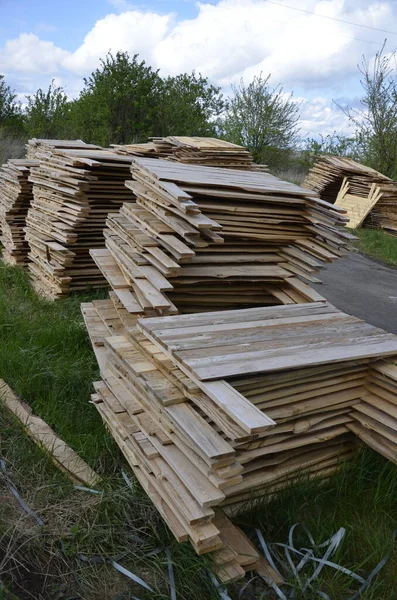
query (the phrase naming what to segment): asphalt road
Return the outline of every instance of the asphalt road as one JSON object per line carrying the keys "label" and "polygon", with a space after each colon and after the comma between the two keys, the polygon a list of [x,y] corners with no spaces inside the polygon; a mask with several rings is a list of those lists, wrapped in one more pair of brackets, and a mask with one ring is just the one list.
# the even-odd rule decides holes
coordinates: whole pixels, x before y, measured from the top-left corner
{"label": "asphalt road", "polygon": [[314,285],[315,289],[331,303],[342,310],[360,318],[391,333],[397,334],[397,268],[391,268],[361,255],[350,252],[347,256],[321,269],[318,277],[324,283]]}

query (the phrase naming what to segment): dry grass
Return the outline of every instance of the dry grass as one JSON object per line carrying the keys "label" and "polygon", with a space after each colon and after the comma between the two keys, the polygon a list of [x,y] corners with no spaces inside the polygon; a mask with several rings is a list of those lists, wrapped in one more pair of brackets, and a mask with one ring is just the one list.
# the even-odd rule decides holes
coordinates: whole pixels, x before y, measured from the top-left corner
{"label": "dry grass", "polygon": [[288,181],[297,185],[301,185],[308,171],[302,167],[298,166],[293,166],[288,168],[273,170],[272,174],[278,177],[283,180]]}
{"label": "dry grass", "polygon": [[[197,557],[190,546],[177,544],[165,526],[155,508],[136,482],[128,467],[124,465],[133,484],[132,490],[126,485],[119,467],[115,473],[107,473],[101,481],[99,494],[92,494],[75,489],[66,477],[56,469],[50,458],[35,446],[12,416],[0,405],[0,456],[5,460],[9,476],[23,499],[44,521],[44,527],[38,526],[33,518],[24,512],[9,491],[0,471],[0,580],[7,589],[7,595],[12,593],[19,599],[53,600],[57,598],[81,598],[85,600],[112,600],[116,598],[130,598],[132,594],[141,599],[169,599],[168,569],[164,547],[170,548],[176,567],[175,572],[178,590],[178,600],[215,600],[217,595],[203,568],[206,563]],[[110,563],[115,560],[144,580],[156,591],[152,594],[116,571]],[[97,428],[99,437],[105,433],[101,425]],[[0,597],[8,597],[0,585]]]}

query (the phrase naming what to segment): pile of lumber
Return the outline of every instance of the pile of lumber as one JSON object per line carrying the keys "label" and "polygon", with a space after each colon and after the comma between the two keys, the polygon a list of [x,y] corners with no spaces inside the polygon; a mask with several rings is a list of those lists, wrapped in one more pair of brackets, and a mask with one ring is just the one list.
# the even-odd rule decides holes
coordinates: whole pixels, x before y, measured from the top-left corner
{"label": "pile of lumber", "polygon": [[150,318],[139,318],[128,313],[113,291],[109,299],[81,305],[84,317],[100,368],[102,380],[96,383],[93,401],[139,481],[178,540],[189,540],[198,553],[214,552],[223,581],[242,576],[254,559],[244,566],[225,546],[218,520],[223,513],[231,514],[249,500],[262,496],[270,496],[303,474],[307,477],[329,476],[343,461],[350,460],[357,448],[357,438],[348,426],[355,420],[351,414],[364,393],[369,361],[397,353],[397,338],[342,312],[324,302],[308,304]]}
{"label": "pile of lumber", "polygon": [[391,235],[397,235],[397,184],[393,182],[387,183],[382,185],[373,183],[367,195],[362,196],[352,193],[352,186],[348,179],[345,177],[334,205],[346,210],[347,226],[351,228],[357,228],[361,226],[374,229],[382,229]]}
{"label": "pile of lumber", "polygon": [[364,227],[378,229],[382,229],[390,235],[397,236],[397,182],[391,182],[375,186],[379,196],[379,198],[367,216],[364,222]]}
{"label": "pile of lumber", "polygon": [[339,258],[344,252],[351,235],[344,230],[343,210],[323,202],[313,193],[268,174],[180,164],[162,160],[135,157],[131,168],[133,179],[125,183],[136,197],[136,204],[126,203],[118,213],[109,214],[105,231],[106,249],[90,251],[92,256],[120,300],[130,313],[144,313],[149,316],[281,304],[290,304],[321,300],[320,296],[297,276],[312,282],[320,281],[312,274],[326,262]]}
{"label": "pile of lumber", "polygon": [[69,150],[78,149],[99,149],[102,147],[92,144],[88,144],[81,140],[63,140],[53,139],[31,138],[26,145],[26,158],[33,160],[40,160],[41,157],[44,151],[50,149]]}
{"label": "pile of lumber", "polygon": [[397,184],[375,170],[360,164],[348,158],[331,156],[321,156],[308,174],[302,186],[315,191],[326,201],[345,209],[348,220],[347,226],[353,228],[362,226],[366,228],[381,229],[392,235],[397,235]]}
{"label": "pile of lumber", "polygon": [[306,177],[302,186],[318,193],[321,198],[330,203],[334,204],[342,185],[344,179],[346,178],[349,183],[350,189],[350,194],[360,197],[367,197],[371,189],[373,184],[381,185],[391,181],[388,177],[371,168],[356,162],[352,159],[340,156],[324,155],[320,155]]}
{"label": "pile of lumber", "polygon": [[354,420],[349,427],[363,442],[393,462],[397,463],[397,360],[383,360],[376,363],[369,369],[368,377],[361,403],[355,406],[351,414]]}
{"label": "pile of lumber", "polygon": [[103,230],[108,213],[121,207],[125,201],[134,202],[134,194],[123,185],[129,174],[131,159],[100,147],[79,141],[45,140],[31,140],[28,145],[28,155],[39,161],[39,165],[31,168],[29,180],[33,185],[33,196],[26,220],[26,239],[30,246],[29,267],[33,284],[36,290],[51,298],[66,296],[73,291],[103,287],[106,282],[90,256],[89,248],[104,248]]}
{"label": "pile of lumber", "polygon": [[258,165],[254,163],[251,153],[243,147],[217,138],[176,136],[153,138],[151,142],[145,144],[113,145],[119,153],[158,158],[162,158],[188,164],[195,164],[207,166],[254,170],[268,172],[267,165]]}
{"label": "pile of lumber", "polygon": [[26,215],[32,199],[32,184],[28,179],[31,167],[38,166],[38,162],[33,160],[23,159],[12,159],[0,167],[0,221],[2,252],[2,257],[5,262],[12,265],[24,265],[27,261],[27,257],[29,249],[24,230],[26,222]]}

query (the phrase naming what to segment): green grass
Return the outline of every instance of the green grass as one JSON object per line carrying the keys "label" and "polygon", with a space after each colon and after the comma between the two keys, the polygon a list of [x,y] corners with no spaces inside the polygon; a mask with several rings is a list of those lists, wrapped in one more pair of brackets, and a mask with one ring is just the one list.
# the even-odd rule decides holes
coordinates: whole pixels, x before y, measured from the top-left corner
{"label": "green grass", "polygon": [[[281,492],[277,498],[269,503],[254,507],[236,519],[248,532],[259,525],[266,541],[287,543],[289,529],[295,523],[303,523],[309,528],[317,544],[323,542],[343,526],[347,530],[345,538],[334,559],[339,564],[366,577],[391,547],[391,534],[397,526],[397,467],[366,448],[354,461],[344,467],[327,482],[301,480],[299,484]],[[395,600],[397,596],[397,543],[390,560],[361,598],[367,600]],[[325,592],[334,600],[346,600],[359,588],[351,579],[326,567],[313,589]],[[308,541],[302,530],[297,529],[297,546],[307,547]],[[305,600],[311,596],[304,595]]]}
{"label": "green grass", "polygon": [[[6,267],[0,264],[0,375],[56,432],[103,476],[101,496],[75,491],[71,484],[53,465],[50,459],[28,439],[21,427],[0,406],[0,456],[5,458],[13,480],[22,496],[46,521],[45,535],[36,534],[25,540],[24,532],[7,523],[6,511],[0,501],[0,581],[2,580],[1,550],[10,543],[17,548],[16,562],[33,565],[36,571],[55,579],[58,585],[65,585],[73,591],[84,592],[83,598],[113,599],[118,591],[133,591],[140,598],[169,598],[168,573],[164,553],[147,558],[145,554],[158,547],[169,546],[179,567],[175,572],[180,598],[215,599],[217,594],[207,577],[203,577],[203,561],[196,556],[190,545],[176,543],[155,509],[137,484],[131,493],[121,476],[121,468],[126,466],[116,444],[107,432],[94,406],[89,403],[93,383],[99,376],[97,365],[80,311],[80,303],[90,298],[107,296],[107,292],[71,298],[53,303],[40,298],[30,287],[26,273],[22,269]],[[142,588],[133,584],[108,565],[84,564],[77,555],[119,557],[122,564],[148,581],[157,591],[155,595],[142,593]],[[135,534],[145,539],[143,544],[136,544]],[[66,555],[60,551],[60,538],[64,541]],[[69,576],[71,571],[76,571],[77,581]]]}
{"label": "green grass", "polygon": [[68,440],[71,446],[95,467],[101,469],[105,461],[116,461],[118,456],[115,444],[103,431],[100,418],[95,408],[89,404],[92,382],[98,378],[98,368],[80,312],[81,297],[70,298],[60,302],[50,302],[39,297],[31,288],[25,270],[1,266],[0,271],[0,375],[15,391],[23,399],[62,437]]}
{"label": "green grass", "polygon": [[358,251],[363,254],[381,261],[392,266],[397,266],[397,237],[391,236],[380,230],[362,229],[358,229],[351,232],[358,237],[357,241],[354,244]]}
{"label": "green grass", "polygon": [[[46,576],[47,592],[41,597],[50,599],[56,597],[111,600],[131,597],[131,593],[144,600],[170,598],[167,568],[164,552],[150,556],[145,556],[156,548],[169,546],[174,560],[178,600],[215,600],[219,595],[208,580],[205,560],[197,557],[189,544],[177,544],[147,497],[136,483],[132,492],[121,478],[122,456],[106,431],[94,407],[89,404],[92,383],[98,376],[96,363],[80,313],[81,296],[53,303],[41,299],[31,290],[25,274],[21,269],[2,267],[0,271],[0,376],[79,453],[103,475],[102,494],[94,495],[76,491],[69,482],[53,465],[50,459],[29,440],[22,429],[6,411],[0,408],[0,456],[5,458],[11,476],[21,495],[45,520],[46,525],[42,531],[25,517],[8,493],[0,476],[0,581],[8,586],[8,592],[0,587],[0,598],[29,598],[21,589],[24,566],[38,573],[38,586]],[[302,480],[270,502],[249,506],[235,518],[251,537],[258,526],[269,543],[287,542],[289,528],[296,522],[306,523],[317,543],[323,542],[342,526],[348,531],[335,561],[364,575],[368,574],[389,549],[392,531],[397,527],[397,467],[367,449],[351,464],[325,483]],[[388,564],[362,596],[363,600],[397,600],[397,551],[393,552]],[[316,584],[318,590],[326,592],[332,600],[346,600],[358,588],[351,580],[326,568]],[[96,555],[114,558],[144,579],[157,591],[153,594],[147,593],[114,570],[109,564],[94,564],[80,560],[80,554],[90,557]],[[241,600],[263,597],[266,588],[256,579],[241,595]],[[237,600],[242,583],[236,583],[229,588],[230,597]],[[10,561],[3,560],[6,548],[12,549]],[[307,541],[302,534],[299,544],[305,545]]]}
{"label": "green grass", "polygon": [[[7,586],[7,593],[23,599],[30,597],[24,593],[34,587],[38,597],[52,599],[55,593],[65,593],[59,598],[83,598],[87,600],[112,600],[122,594],[133,593],[143,600],[164,600],[169,598],[168,570],[164,552],[147,557],[154,550],[168,546],[176,565],[175,574],[180,599],[214,600],[217,596],[208,578],[203,576],[203,567],[206,563],[200,560],[188,544],[180,545],[172,537],[154,507],[137,484],[132,491],[126,485],[119,472],[105,476],[100,486],[102,494],[95,495],[76,490],[45,454],[27,437],[19,423],[5,411],[0,409],[0,429],[1,435],[0,454],[6,461],[8,473],[23,498],[43,519],[45,526],[41,529],[21,510],[0,479],[0,581]],[[110,565],[81,560],[82,555],[89,558],[98,556],[117,561],[138,575],[153,587],[155,594],[151,594],[119,573]],[[0,585],[0,599],[9,597]],[[46,593],[40,596],[43,584]]]}

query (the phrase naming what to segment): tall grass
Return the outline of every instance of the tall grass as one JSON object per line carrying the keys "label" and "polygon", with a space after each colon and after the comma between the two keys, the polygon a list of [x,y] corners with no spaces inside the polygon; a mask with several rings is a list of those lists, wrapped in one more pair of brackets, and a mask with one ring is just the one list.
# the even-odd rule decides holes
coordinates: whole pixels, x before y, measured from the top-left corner
{"label": "tall grass", "polygon": [[[23,497],[46,521],[43,533],[24,524],[9,524],[1,475],[0,480],[0,567],[3,555],[12,547],[13,560],[7,561],[3,576],[15,587],[21,584],[19,574],[32,570],[40,574],[36,583],[45,582],[47,593],[40,597],[53,599],[50,591],[56,584],[84,599],[113,600],[121,591],[127,599],[132,592],[141,599],[169,599],[168,567],[164,552],[146,556],[154,550],[169,547],[177,567],[175,574],[179,599],[216,600],[217,593],[203,569],[204,561],[196,556],[189,544],[179,545],[165,526],[159,514],[130,474],[133,490],[128,489],[121,475],[121,468],[128,470],[116,445],[106,430],[95,408],[89,402],[93,382],[99,377],[96,362],[80,312],[81,301],[100,296],[107,296],[107,292],[71,298],[54,303],[41,298],[31,289],[26,272],[20,268],[8,267],[0,264],[0,376],[68,443],[102,475],[100,496],[75,491],[68,480],[52,465],[51,460],[28,439],[22,429],[0,405],[0,456],[5,459],[13,479]],[[157,592],[154,596],[117,573],[108,563],[82,561],[81,556],[99,556],[115,559],[145,579]],[[25,582],[28,588],[34,583],[28,578]]]}
{"label": "tall grass", "polygon": [[[205,572],[206,561],[199,559],[188,544],[180,545],[173,539],[153,505],[131,476],[133,489],[128,488],[119,472],[104,477],[100,485],[101,493],[96,495],[75,490],[63,474],[55,468],[49,457],[37,448],[11,416],[0,409],[0,456],[5,459],[9,475],[26,503],[39,514],[45,524],[42,529],[21,510],[12,495],[8,493],[0,475],[0,598],[11,599],[10,590],[20,599],[38,598],[45,600],[76,598],[87,600],[113,600],[135,596],[145,600],[169,600],[168,566],[163,548],[169,547],[175,566],[175,575],[179,600],[217,600],[218,596]],[[154,595],[116,572],[110,563],[115,560],[149,583],[155,591]],[[8,588],[2,591],[1,582]]]}
{"label": "tall grass", "polygon": [[9,159],[17,159],[25,157],[25,140],[21,137],[11,135],[0,128],[0,164],[4,163]]}
{"label": "tall grass", "polygon": [[293,183],[300,186],[303,182],[307,173],[307,169],[299,165],[291,166],[285,168],[279,168],[271,171],[274,175],[283,180]]}
{"label": "tall grass", "polygon": [[97,365],[80,312],[81,297],[69,298],[57,304],[41,298],[31,289],[26,271],[21,268],[14,268],[0,265],[0,375],[15,391],[23,399],[79,453],[97,468],[101,468],[103,461],[114,461],[118,455],[115,445],[102,426],[102,422],[96,410],[89,402],[92,384],[98,377]]}
{"label": "tall grass", "polygon": [[[392,546],[392,534],[397,526],[397,467],[369,449],[364,449],[353,462],[344,466],[328,482],[302,480],[297,484],[280,493],[276,499],[254,507],[238,517],[237,521],[249,532],[259,525],[265,538],[269,542],[288,543],[288,531],[294,523],[306,524],[318,544],[324,542],[342,526],[348,530],[335,558],[337,563],[353,570],[366,577]],[[368,600],[395,600],[397,596],[397,544],[388,562],[369,588],[360,598]],[[329,568],[325,568],[320,578],[314,586],[315,590],[326,592],[332,600],[347,600],[360,586],[350,578]],[[297,529],[297,544],[307,548],[308,540],[302,529]]]}

